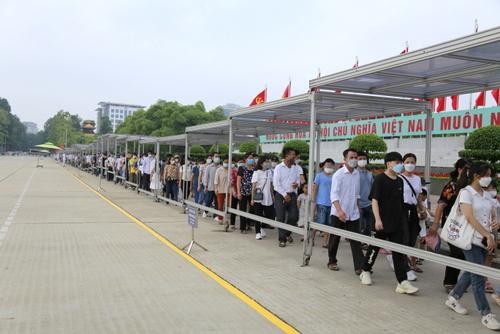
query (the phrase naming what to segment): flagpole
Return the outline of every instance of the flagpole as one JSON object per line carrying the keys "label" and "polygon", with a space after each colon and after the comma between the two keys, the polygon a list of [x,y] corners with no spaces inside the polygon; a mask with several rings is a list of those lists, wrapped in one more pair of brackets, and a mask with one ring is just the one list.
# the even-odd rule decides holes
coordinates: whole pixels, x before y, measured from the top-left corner
{"label": "flagpole", "polygon": [[[472,105],[473,93],[470,93],[469,96],[469,112],[473,111],[472,110]],[[477,33],[478,31],[478,21],[479,20],[475,19],[474,24],[474,33]]]}

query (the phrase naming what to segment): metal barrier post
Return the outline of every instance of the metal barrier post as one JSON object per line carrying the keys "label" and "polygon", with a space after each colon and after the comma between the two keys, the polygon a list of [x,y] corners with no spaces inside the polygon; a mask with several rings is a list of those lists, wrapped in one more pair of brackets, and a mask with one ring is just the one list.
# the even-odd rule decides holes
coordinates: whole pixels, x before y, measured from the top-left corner
{"label": "metal barrier post", "polygon": [[231,175],[232,171],[233,147],[233,120],[231,116],[229,119],[229,132],[228,155],[228,181],[229,191],[226,195],[226,197],[224,209],[225,229],[224,227],[225,232],[229,232],[230,218],[231,214],[228,214],[228,206],[230,206],[232,201],[232,196]]}
{"label": "metal barrier post", "polygon": [[306,266],[309,264],[310,258],[312,254],[312,234],[310,226],[310,222],[311,204],[310,197],[312,193],[312,185],[314,178],[314,167],[315,149],[316,145],[315,140],[316,138],[315,133],[316,125],[315,94],[314,90],[311,94],[310,128],[309,133],[310,147],[309,151],[308,174],[308,194],[309,194],[305,209],[306,221],[304,228],[303,262],[301,266]]}

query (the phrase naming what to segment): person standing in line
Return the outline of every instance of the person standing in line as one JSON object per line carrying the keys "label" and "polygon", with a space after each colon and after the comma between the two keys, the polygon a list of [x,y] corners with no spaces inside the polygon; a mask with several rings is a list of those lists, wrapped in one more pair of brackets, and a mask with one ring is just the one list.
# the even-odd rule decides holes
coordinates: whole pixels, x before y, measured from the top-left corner
{"label": "person standing in line", "polygon": [[201,160],[199,166],[200,170],[199,174],[198,187],[198,191],[200,192],[199,203],[197,204],[203,204],[205,199],[205,190],[204,179],[205,171],[207,166],[212,163],[212,157],[210,154],[205,160]]}
{"label": "person standing in line", "polygon": [[[403,159],[400,153],[396,152],[390,152],[385,155],[384,160],[386,167],[385,172],[380,174],[375,177],[370,197],[372,200],[372,206],[375,219],[375,238],[386,240],[404,245],[404,232],[407,216],[404,209],[403,180],[397,175],[402,173],[404,168],[402,163]],[[408,261],[406,255],[397,252],[393,252],[394,270],[398,282],[395,292],[402,294],[414,294],[420,290],[411,284],[407,278]],[[372,285],[371,272],[381,247],[370,245],[365,256],[360,278],[363,285]]]}
{"label": "person standing in line", "polygon": [[166,186],[166,197],[172,200],[177,201],[177,194],[178,176],[179,174],[177,166],[173,157],[171,157],[167,166],[165,166],[162,179],[163,182]]}
{"label": "person standing in line", "polygon": [[[359,202],[360,206],[360,230],[362,234],[367,236],[371,236],[373,221],[374,223],[371,201],[369,197],[373,183],[373,175],[367,168],[369,161],[368,153],[364,152],[358,152],[358,170],[360,177],[360,198]],[[367,248],[368,244],[362,245]]]}
{"label": "person standing in line", "polygon": [[[419,216],[418,212],[421,211],[421,216],[425,219],[426,211],[425,207],[419,196],[422,191],[422,182],[420,177],[414,174],[417,159],[415,154],[411,153],[407,153],[403,158],[403,162],[405,171],[400,175],[404,182],[404,205],[407,215],[407,224],[405,232],[405,240],[409,247],[414,247],[420,231]],[[415,276],[415,272],[421,273],[423,271],[416,265],[417,259],[416,257],[410,257],[410,272],[407,273],[408,277]]]}
{"label": "person standing in line", "polygon": [[[229,196],[230,190],[228,178],[228,168],[229,164],[227,159],[225,159],[222,164],[217,168],[214,181],[215,191],[217,201],[217,210],[224,211],[227,199],[229,201]],[[214,220],[220,224],[223,224],[224,218],[221,214],[220,216],[216,216]]]}
{"label": "person standing in line", "polygon": [[[273,177],[273,184],[275,191],[275,203],[276,219],[278,222],[285,223],[296,227],[298,219],[297,194],[297,190],[300,184],[300,171],[295,164],[295,159],[299,152],[292,148],[285,147],[282,152],[283,162],[276,166]],[[278,230],[279,236],[279,247],[285,247],[287,242],[293,242],[290,231],[279,228]]]}
{"label": "person standing in line", "polygon": [[[468,180],[469,185],[459,192],[458,198],[460,209],[466,219],[468,224],[474,229],[474,233],[471,250],[463,250],[466,261],[477,264],[484,265],[487,253],[495,250],[496,244],[492,234],[492,230],[497,230],[500,226],[496,222],[496,213],[490,195],[483,190],[484,187],[488,187],[492,180],[491,176],[492,170],[490,166],[484,162],[474,162],[470,168],[470,176],[462,175],[461,177]],[[500,324],[492,313],[485,294],[485,277],[480,275],[468,272],[463,272],[457,283],[448,296],[445,305],[459,314],[464,315],[468,313],[467,309],[460,304],[459,301],[467,289],[471,286],[476,305],[481,315],[481,323],[489,329],[496,330],[500,330]]]}
{"label": "person standing in line", "polygon": [[[269,219],[274,219],[272,182],[272,178],[270,168],[271,164],[269,160],[260,159],[257,163],[251,180],[252,186],[251,205],[256,215]],[[260,240],[267,236],[263,225],[260,221],[256,221],[255,226],[256,240]]]}
{"label": "person standing in line", "polygon": [[[205,207],[216,207],[215,188],[215,183],[214,185],[216,171],[219,166],[220,162],[220,158],[219,154],[215,153],[213,157],[213,160],[210,164],[208,161],[212,159],[207,159],[207,164],[208,164],[204,172],[204,179],[203,183],[205,187],[204,191],[205,193]],[[207,212],[203,212],[203,218],[207,218]]]}
{"label": "person standing in line", "polygon": [[[470,163],[464,159],[458,159],[454,165],[454,169],[450,174],[450,180],[443,188],[440,195],[436,209],[433,223],[428,232],[428,235],[432,236],[436,235],[439,227],[442,228],[455,202],[459,192],[466,184],[459,184],[458,180],[463,173],[468,173]],[[448,294],[453,289],[457,282],[460,273],[459,269],[447,266],[445,270],[445,275],[443,281],[443,286]],[[449,244],[450,256],[457,259],[465,260],[465,257],[461,249]]]}
{"label": "person standing in line", "polygon": [[298,155],[295,160],[295,166],[296,164],[298,171],[299,169],[300,179],[300,185],[302,185],[306,183],[306,181],[303,169],[301,165],[302,160],[300,159],[300,155]]}
{"label": "person standing in line", "polygon": [[[356,168],[357,166],[357,151],[353,149],[347,149],[343,152],[344,162],[344,166],[335,173],[332,178],[332,184],[330,196],[331,205],[331,226],[344,229],[348,231],[360,233],[359,220],[360,215],[358,203],[360,196],[360,182],[359,173]],[[335,235],[330,237],[328,248],[329,257],[328,268],[334,271],[339,271],[336,257],[340,240],[340,236]],[[360,241],[350,240],[351,249],[355,273],[358,275],[361,273],[361,268],[363,260],[363,254]]]}
{"label": "person standing in line", "polygon": [[149,188],[150,183],[151,163],[152,155],[152,151],[148,151],[147,155],[144,159],[143,163],[142,188],[147,191],[150,191],[150,186]]}
{"label": "person standing in line", "polygon": [[[237,163],[236,167],[233,166],[231,170],[230,181],[231,179],[231,198],[230,207],[233,209],[237,209],[238,207],[239,200],[237,183],[238,181],[238,175],[239,169],[243,167],[244,165],[244,160],[240,159]],[[232,213],[231,212],[230,219],[230,225],[232,230],[235,230],[236,214]],[[228,231],[230,227],[226,225],[226,231]]]}
{"label": "person standing in line", "polygon": [[131,159],[130,157],[129,166],[129,182],[133,183],[133,184],[137,183],[137,170],[138,166],[137,165],[138,161],[137,154],[135,153],[133,153]]}
{"label": "person standing in line", "polygon": [[[239,203],[239,210],[245,212],[250,211],[248,212],[253,213],[253,207],[250,205],[252,192],[252,177],[254,172],[255,160],[252,154],[248,154],[246,158],[246,165],[239,168],[237,178],[237,191]],[[242,234],[246,234],[250,224],[251,220],[245,217],[240,216],[240,231]]]}
{"label": "person standing in line", "polygon": [[190,160],[188,158],[184,158],[185,162],[180,166],[180,176],[182,183],[181,188],[182,186],[183,192],[183,199],[188,200],[191,190],[192,171],[193,167]]}
{"label": "person standing in line", "polygon": [[[316,223],[324,225],[330,225],[330,221],[331,205],[330,196],[335,163],[333,159],[328,158],[320,165],[322,168],[322,172],[318,173],[315,177],[312,189],[311,200],[313,211],[313,216],[316,216]],[[328,245],[329,234],[324,232],[323,236],[322,247],[327,249]],[[317,231],[313,230],[312,235],[313,245]]]}
{"label": "person standing in line", "polygon": [[200,161],[193,163],[193,168],[192,168],[190,188],[191,191],[194,195],[194,202],[198,204],[200,204],[199,199],[200,196],[199,185],[200,163]]}

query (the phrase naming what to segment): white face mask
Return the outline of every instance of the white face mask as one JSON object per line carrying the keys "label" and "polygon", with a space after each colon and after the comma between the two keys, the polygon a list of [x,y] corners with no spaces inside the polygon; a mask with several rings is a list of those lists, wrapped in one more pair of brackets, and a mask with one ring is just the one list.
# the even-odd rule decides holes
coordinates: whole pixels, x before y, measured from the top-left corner
{"label": "white face mask", "polygon": [[328,174],[332,174],[334,171],[334,169],[330,167],[330,168],[325,167],[324,170],[325,173]]}
{"label": "white face mask", "polygon": [[367,160],[361,159],[363,160],[358,160],[358,166],[362,168],[366,167],[367,165]]}
{"label": "white face mask", "polygon": [[408,164],[404,164],[404,167],[407,172],[413,172],[415,169],[416,165],[411,163],[406,163]]}
{"label": "white face mask", "polygon": [[274,168],[278,165],[277,164],[276,162],[272,162],[271,165],[272,168]]}
{"label": "white face mask", "polygon": [[480,186],[484,188],[489,186],[491,182],[492,178],[490,177],[481,177],[479,181]]}
{"label": "white face mask", "polygon": [[238,163],[237,166],[239,167],[243,167],[244,165],[244,163]]}
{"label": "white face mask", "polygon": [[491,195],[491,197],[495,199],[496,198],[498,193],[497,194],[497,190],[488,190],[490,191],[486,191]]}
{"label": "white face mask", "polygon": [[356,159],[350,159],[347,163],[349,167],[354,168],[356,168],[358,164],[358,160]]}
{"label": "white face mask", "polygon": [[214,163],[218,164],[219,162],[220,164],[220,158],[219,157],[215,157],[214,159]]}
{"label": "white face mask", "polygon": [[207,164],[211,164],[212,163],[212,159],[208,159],[206,160]]}
{"label": "white face mask", "polygon": [[223,167],[226,168],[228,167],[228,163],[223,163]]}

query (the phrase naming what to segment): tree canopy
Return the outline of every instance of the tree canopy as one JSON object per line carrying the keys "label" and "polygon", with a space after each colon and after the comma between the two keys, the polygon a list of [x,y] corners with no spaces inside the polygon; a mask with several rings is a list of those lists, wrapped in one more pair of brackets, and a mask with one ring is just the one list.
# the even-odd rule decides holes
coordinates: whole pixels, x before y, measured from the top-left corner
{"label": "tree canopy", "polygon": [[4,150],[4,149],[8,151],[21,150],[25,149],[26,143],[26,128],[24,125],[16,115],[11,113],[11,107],[7,99],[3,98],[0,98],[0,150]]}
{"label": "tree canopy", "polygon": [[57,145],[62,145],[67,144],[69,147],[73,144],[84,144],[92,142],[95,138],[95,135],[89,134],[84,134],[81,127],[82,119],[76,114],[72,114],[67,111],[61,110],[52,117],[47,120],[44,125],[45,140],[47,140]]}
{"label": "tree canopy", "polygon": [[488,126],[476,130],[469,135],[464,144],[465,149],[459,152],[460,157],[476,160],[485,160],[494,163],[500,161],[500,126]]}
{"label": "tree canopy", "polygon": [[105,116],[101,116],[98,120],[99,128],[98,134],[101,135],[109,133],[112,133],[113,131],[112,125],[110,120],[109,117]]}
{"label": "tree canopy", "polygon": [[184,133],[186,127],[217,121],[225,119],[223,108],[219,107],[207,112],[203,103],[200,100],[193,105],[183,105],[174,101],[168,101],[160,100],[145,110],[139,110],[124,120],[118,127],[115,132],[119,134],[135,134],[157,136],[169,136]]}
{"label": "tree canopy", "polygon": [[387,150],[387,146],[384,140],[380,137],[375,134],[362,134],[353,138],[350,143],[349,147],[358,151],[368,152],[369,158],[374,159],[382,159],[384,155]]}

